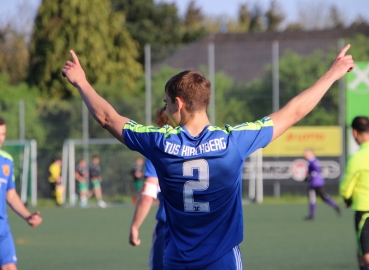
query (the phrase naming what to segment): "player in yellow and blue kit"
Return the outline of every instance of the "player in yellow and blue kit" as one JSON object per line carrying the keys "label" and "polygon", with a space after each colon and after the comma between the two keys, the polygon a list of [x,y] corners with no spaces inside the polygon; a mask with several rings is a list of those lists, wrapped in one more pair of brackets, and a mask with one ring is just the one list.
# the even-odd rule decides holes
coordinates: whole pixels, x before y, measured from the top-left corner
{"label": "player in yellow and blue kit", "polygon": [[344,56],[350,45],[347,45],[339,54],[329,70],[312,86],[295,97],[280,110],[256,122],[246,122],[233,127],[228,125],[222,128],[211,125],[206,111],[210,101],[210,83],[201,73],[194,71],[184,71],[170,78],[165,87],[166,112],[173,126],[156,127],[140,125],[116,112],[112,106],[99,96],[89,83],[75,53],[71,51],[73,62],[67,61],[62,70],[70,83],[76,86],[93,117],[115,137],[131,149],[139,152],[152,162],[157,173],[163,197],[162,202],[167,216],[166,245],[164,256],[164,269],[200,269],[204,270],[223,269],[242,269],[242,262],[238,245],[243,241],[243,219],[241,189],[243,165],[247,156],[260,147],[264,147],[271,141],[278,137],[312,110],[335,81],[339,79],[355,66],[350,55]]}
{"label": "player in yellow and blue kit", "polygon": [[[8,223],[6,209],[6,203],[31,226],[34,227],[38,226],[42,221],[38,211],[32,214],[31,214],[21,201],[15,189],[15,184],[13,158],[6,152],[0,149],[0,265],[0,269],[13,270],[17,270],[17,258],[14,243],[9,224]],[[6,125],[4,120],[0,117],[0,148],[5,140],[6,136]]]}
{"label": "player in yellow and blue kit", "polygon": [[359,116],[354,118],[352,122],[353,137],[360,146],[359,151],[352,155],[347,162],[345,174],[340,186],[340,193],[343,197],[348,207],[350,206],[355,212],[355,227],[357,235],[358,247],[358,262],[361,270],[369,270],[369,121],[368,117]]}

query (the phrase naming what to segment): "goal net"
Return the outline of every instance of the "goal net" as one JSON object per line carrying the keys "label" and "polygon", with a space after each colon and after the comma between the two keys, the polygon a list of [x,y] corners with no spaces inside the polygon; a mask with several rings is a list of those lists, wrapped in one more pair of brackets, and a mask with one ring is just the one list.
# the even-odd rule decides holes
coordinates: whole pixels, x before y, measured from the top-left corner
{"label": "goal net", "polygon": [[37,145],[36,140],[8,140],[3,143],[2,149],[7,152],[13,157],[14,163],[14,172],[16,181],[16,185],[17,191],[20,196],[23,203],[27,203],[30,197],[32,207],[37,205]]}
{"label": "goal net", "polygon": [[114,197],[131,196],[133,191],[131,171],[136,157],[140,156],[139,153],[131,151],[120,142],[114,138],[89,139],[87,140],[77,139],[69,139],[64,141],[62,159],[62,183],[65,188],[64,197],[64,201],[68,200],[70,205],[73,206],[76,204],[77,196],[76,197],[77,192],[75,176],[75,167],[79,160],[84,159],[86,162],[86,166],[87,170],[93,156],[99,156],[100,162],[102,180],[101,185],[103,197]]}

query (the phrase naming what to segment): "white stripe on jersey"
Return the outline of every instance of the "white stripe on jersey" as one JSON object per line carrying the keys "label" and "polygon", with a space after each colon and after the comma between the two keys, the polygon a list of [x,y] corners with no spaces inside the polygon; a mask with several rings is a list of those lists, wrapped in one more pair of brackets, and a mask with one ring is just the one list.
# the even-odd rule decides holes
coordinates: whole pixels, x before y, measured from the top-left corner
{"label": "white stripe on jersey", "polygon": [[240,251],[239,246],[235,246],[233,249],[233,251],[235,258],[236,266],[236,270],[243,270],[242,260]]}

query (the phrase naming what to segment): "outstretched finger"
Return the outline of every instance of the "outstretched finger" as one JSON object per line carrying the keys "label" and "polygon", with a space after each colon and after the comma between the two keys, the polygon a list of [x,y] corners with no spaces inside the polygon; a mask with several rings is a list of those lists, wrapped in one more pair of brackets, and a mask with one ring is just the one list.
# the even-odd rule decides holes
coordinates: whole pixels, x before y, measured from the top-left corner
{"label": "outstretched finger", "polygon": [[345,56],[346,51],[347,52],[351,45],[349,44],[345,46],[340,52],[337,57],[338,58]]}
{"label": "outstretched finger", "polygon": [[73,62],[78,65],[80,65],[79,61],[77,56],[73,50],[70,50],[70,53],[73,59]]}

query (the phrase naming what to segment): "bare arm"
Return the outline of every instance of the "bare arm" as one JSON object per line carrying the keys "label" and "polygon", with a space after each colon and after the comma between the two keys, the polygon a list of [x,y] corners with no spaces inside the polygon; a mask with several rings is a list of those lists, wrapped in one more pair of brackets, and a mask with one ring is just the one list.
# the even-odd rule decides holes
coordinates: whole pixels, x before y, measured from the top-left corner
{"label": "bare arm", "polygon": [[346,73],[354,68],[354,62],[351,55],[344,56],[345,54],[350,47],[350,45],[346,45],[338,55],[335,61],[331,67],[315,84],[292,99],[282,108],[278,111],[271,114],[270,116],[274,123],[274,130],[272,140],[276,139],[285,132],[285,131],[304,117],[315,107],[334,82],[344,76]]}
{"label": "bare arm", "polygon": [[[139,233],[139,229],[143,222],[147,216],[150,210],[153,200],[154,199],[150,196],[144,195],[142,194],[137,204],[134,215],[130,230],[129,242],[132,246],[136,246],[140,244]],[[148,177],[145,181],[153,184],[158,185],[158,179],[154,177]]]}
{"label": "bare arm", "polygon": [[32,214],[29,211],[24,205],[23,203],[17,194],[15,189],[9,189],[6,194],[6,198],[7,202],[14,211],[15,212],[24,219],[26,220],[29,225],[33,227],[37,227],[42,221],[42,217],[41,219],[40,214],[38,211]]}
{"label": "bare arm", "polygon": [[89,110],[91,114],[95,119],[102,127],[106,129],[116,138],[123,143],[125,142],[122,136],[122,130],[125,124],[129,119],[118,114],[115,110],[107,101],[97,94],[97,93],[88,82],[86,78],[85,74],[79,62],[77,55],[71,50],[70,52],[72,56],[74,62],[67,61],[62,70],[62,74],[67,77],[68,81],[77,88],[81,96]]}

